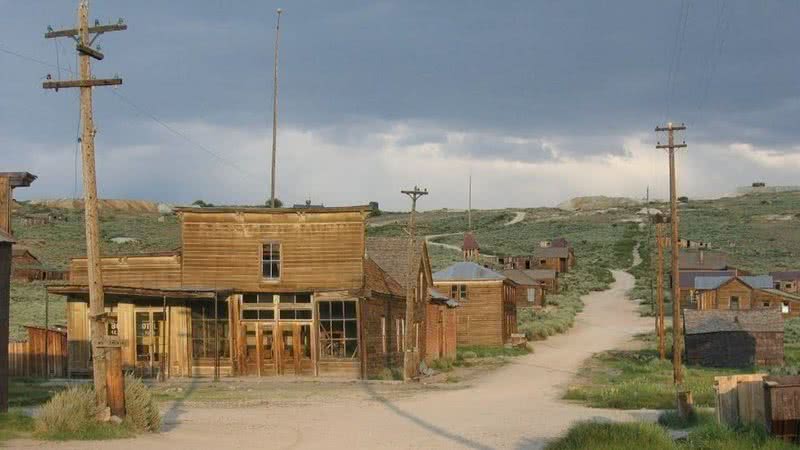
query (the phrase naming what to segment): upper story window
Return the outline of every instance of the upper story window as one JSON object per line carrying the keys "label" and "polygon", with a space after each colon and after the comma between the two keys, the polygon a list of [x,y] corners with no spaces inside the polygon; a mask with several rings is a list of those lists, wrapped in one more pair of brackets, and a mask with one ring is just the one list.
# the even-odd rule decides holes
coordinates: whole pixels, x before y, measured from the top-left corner
{"label": "upper story window", "polygon": [[262,278],[270,280],[276,280],[280,279],[281,265],[281,247],[279,242],[270,242],[262,244]]}
{"label": "upper story window", "polygon": [[451,298],[455,299],[459,299],[463,300],[467,298],[467,285],[462,284],[458,285],[453,284],[455,285],[451,285]]}

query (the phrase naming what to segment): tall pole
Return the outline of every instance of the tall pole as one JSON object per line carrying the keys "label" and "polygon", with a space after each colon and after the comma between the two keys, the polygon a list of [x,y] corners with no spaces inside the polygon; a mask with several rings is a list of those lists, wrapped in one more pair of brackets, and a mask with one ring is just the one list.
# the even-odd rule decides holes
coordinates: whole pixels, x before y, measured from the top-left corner
{"label": "tall pole", "polygon": [[[653,231],[653,218],[651,214],[650,197],[649,186],[648,184],[646,192],[646,200],[648,220],[648,238],[647,236],[648,247],[652,245]],[[654,294],[653,278],[651,275],[649,278],[649,291],[651,310],[655,315],[656,310],[656,306],[654,301],[653,292]],[[650,255],[650,266],[652,269],[652,247],[650,247],[649,255]]]}
{"label": "tall pole", "polygon": [[274,83],[273,94],[273,117],[272,150],[271,177],[271,188],[270,207],[276,208],[276,198],[275,194],[276,178],[276,161],[277,139],[278,96],[278,62],[279,52],[280,30],[280,21],[282,9],[277,9],[277,16],[276,33],[274,53],[274,68],[273,79]]}
{"label": "tall pole", "polygon": [[470,170],[469,178],[468,199],[468,230],[466,231],[472,231],[471,213],[471,209],[472,187],[472,174]]}
{"label": "tall pole", "polygon": [[103,408],[107,408],[106,332],[103,284],[100,263],[99,231],[94,140],[96,132],[93,121],[92,98],[92,87],[123,84],[121,79],[93,79],[91,72],[90,57],[99,60],[104,58],[103,54],[91,47],[97,35],[107,32],[124,30],[128,28],[120,20],[118,24],[89,27],[89,0],[81,0],[78,9],[78,28],[46,32],[45,38],[70,37],[77,41],[76,49],[79,54],[79,80],[65,81],[50,81],[50,75],[43,85],[44,89],[80,88],[80,110],[82,123],[81,138],[83,178],[85,230],[88,266],[89,314],[91,325],[91,340],[94,386],[98,404]]}
{"label": "tall pole", "polygon": [[668,150],[669,159],[671,227],[671,258],[673,317],[673,381],[676,386],[681,387],[683,383],[682,357],[683,347],[683,322],[681,312],[681,303],[679,287],[679,244],[678,230],[679,220],[677,206],[677,196],[675,154],[676,149],[688,147],[685,143],[675,145],[674,132],[687,129],[684,124],[676,125],[671,122],[665,127],[656,127],[656,132],[667,131],[668,144],[664,145],[658,143],[656,148]]}
{"label": "tall pole", "polygon": [[410,215],[408,228],[409,238],[408,263],[408,272],[406,282],[406,289],[407,293],[406,298],[405,332],[404,339],[405,346],[404,359],[404,379],[409,379],[413,372],[412,368],[415,363],[413,356],[413,340],[410,330],[415,329],[414,320],[415,303],[422,300],[414,296],[414,286],[416,279],[416,275],[413,271],[416,245],[416,204],[418,199],[423,196],[428,194],[427,189],[421,189],[414,185],[414,190],[404,190],[400,192],[410,197],[412,201],[412,206]]}

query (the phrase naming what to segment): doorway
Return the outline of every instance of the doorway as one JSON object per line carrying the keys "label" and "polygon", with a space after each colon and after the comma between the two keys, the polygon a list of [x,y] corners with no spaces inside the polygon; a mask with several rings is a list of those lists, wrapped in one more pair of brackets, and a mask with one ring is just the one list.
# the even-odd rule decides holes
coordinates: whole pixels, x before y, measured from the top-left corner
{"label": "doorway", "polygon": [[136,365],[137,372],[152,377],[156,375],[161,368],[161,362],[165,355],[165,346],[166,342],[164,334],[166,329],[165,324],[165,315],[162,309],[156,310],[145,310],[137,309],[135,313]]}
{"label": "doorway", "polygon": [[280,346],[279,344],[280,362],[278,372],[280,374],[309,375],[313,374],[311,335],[311,323],[288,323],[284,322],[279,325],[280,329]]}

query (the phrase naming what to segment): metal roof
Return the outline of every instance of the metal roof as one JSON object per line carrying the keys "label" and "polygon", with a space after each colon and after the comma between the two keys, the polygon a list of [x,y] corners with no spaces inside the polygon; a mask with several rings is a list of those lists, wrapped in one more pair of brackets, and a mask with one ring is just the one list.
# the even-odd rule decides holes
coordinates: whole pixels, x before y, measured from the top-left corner
{"label": "metal roof", "polygon": [[685,249],[681,249],[679,253],[679,267],[682,269],[689,269],[724,270],[728,268],[727,254],[705,250]]}
{"label": "metal roof", "polygon": [[441,271],[434,273],[432,278],[436,281],[447,281],[451,280],[456,281],[483,280],[504,280],[506,277],[489,269],[472,262],[458,262]]}
{"label": "metal roof", "polygon": [[536,247],[533,253],[534,257],[543,258],[569,258],[569,248],[565,247]]}
{"label": "metal roof", "polygon": [[508,269],[500,271],[500,273],[516,283],[520,285],[540,285],[543,283],[539,280],[537,280],[528,275],[525,271],[518,269]]}
{"label": "metal roof", "polygon": [[551,269],[527,269],[522,271],[529,277],[535,280],[548,280],[557,278],[557,274],[555,270]]}
{"label": "metal roof", "polygon": [[800,280],[800,270],[793,270],[791,271],[778,271],[769,273],[773,278],[775,280],[783,281],[787,281]]}
{"label": "metal roof", "polygon": [[708,277],[704,276],[696,276],[694,285],[695,289],[704,290],[713,290],[718,288],[734,278],[738,279],[752,288],[759,289],[769,289],[774,287],[772,276],[766,275],[760,275],[758,276],[740,276],[736,277],[730,276],[712,276]]}
{"label": "metal roof", "polygon": [[681,270],[679,278],[680,280],[680,288],[685,289],[690,289],[695,288],[695,281],[696,277],[731,277],[736,275],[736,270],[727,270],[705,271],[693,271],[689,270],[687,271]]}
{"label": "metal roof", "polygon": [[722,332],[784,332],[783,314],[778,309],[732,310],[687,310],[684,313],[685,334],[687,335]]}

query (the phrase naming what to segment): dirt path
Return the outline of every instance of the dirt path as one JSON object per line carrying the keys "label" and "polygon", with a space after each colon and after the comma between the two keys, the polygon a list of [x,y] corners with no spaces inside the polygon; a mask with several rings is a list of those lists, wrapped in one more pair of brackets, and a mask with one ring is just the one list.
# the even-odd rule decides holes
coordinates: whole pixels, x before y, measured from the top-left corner
{"label": "dirt path", "polygon": [[66,449],[111,448],[118,450],[134,449],[223,448],[441,448],[504,449],[541,448],[546,441],[566,431],[574,421],[596,418],[625,421],[640,418],[644,413],[613,410],[591,409],[561,401],[560,397],[582,362],[596,352],[617,347],[626,342],[635,333],[648,329],[650,320],[638,316],[635,303],[625,299],[625,292],[633,286],[633,276],[616,270],[615,282],[610,290],[590,294],[584,298],[586,306],[570,332],[536,344],[536,353],[521,358],[478,381],[468,389],[429,392],[406,398],[389,400],[376,391],[375,385],[359,384],[369,399],[345,397],[330,401],[304,403],[300,401],[283,405],[273,404],[240,408],[171,406],[166,416],[164,433],[129,440],[106,442],[45,443],[16,441],[10,444],[15,448],[51,448]]}
{"label": "dirt path", "polygon": [[520,222],[524,220],[526,216],[526,212],[517,212],[515,213],[515,217],[511,219],[511,220],[504,224],[504,226],[510,226]]}
{"label": "dirt path", "polygon": [[460,232],[455,233],[447,233],[443,234],[429,235],[425,236],[426,243],[430,246],[436,246],[456,251],[461,253],[462,249],[459,246],[432,241],[435,239],[442,237],[458,235],[464,234]]}

